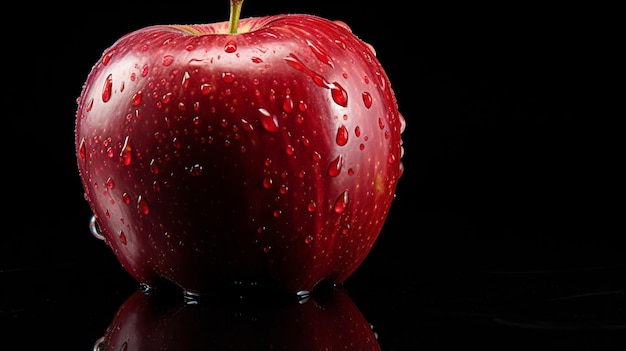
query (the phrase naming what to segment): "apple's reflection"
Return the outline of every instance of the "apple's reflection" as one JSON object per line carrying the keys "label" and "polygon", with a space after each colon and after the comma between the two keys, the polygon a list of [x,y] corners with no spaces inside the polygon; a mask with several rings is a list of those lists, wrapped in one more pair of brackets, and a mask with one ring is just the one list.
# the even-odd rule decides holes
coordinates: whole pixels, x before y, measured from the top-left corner
{"label": "apple's reflection", "polygon": [[121,305],[103,336],[94,343],[94,351],[195,350],[380,350],[376,335],[371,326],[344,288],[338,287],[327,292],[299,300],[239,297],[235,298],[207,297],[192,301],[186,300],[180,295],[161,291],[145,292],[138,289]]}

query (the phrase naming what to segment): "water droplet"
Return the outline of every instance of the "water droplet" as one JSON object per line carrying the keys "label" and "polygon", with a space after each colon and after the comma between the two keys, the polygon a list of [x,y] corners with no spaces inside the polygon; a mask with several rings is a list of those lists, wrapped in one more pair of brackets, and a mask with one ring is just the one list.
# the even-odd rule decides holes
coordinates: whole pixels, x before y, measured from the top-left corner
{"label": "water droplet", "polygon": [[338,129],[337,131],[336,138],[336,142],[339,146],[343,146],[347,143],[349,135],[348,131],[345,125],[341,125]]}
{"label": "water droplet", "polygon": [[124,232],[125,231],[120,230],[119,237],[121,241],[121,242],[123,245],[127,245],[127,241],[126,236]]}
{"label": "water droplet", "polygon": [[106,180],[105,185],[105,187],[109,189],[113,189],[115,186],[113,179],[110,177]]}
{"label": "water droplet", "polygon": [[102,94],[102,98],[103,102],[107,102],[110,100],[112,93],[112,74],[109,74],[106,78],[104,84]]}
{"label": "water droplet", "polygon": [[287,193],[289,189],[287,185],[283,184],[282,184],[279,190],[279,192],[282,196],[283,195]]}
{"label": "water droplet", "polygon": [[339,175],[342,167],[343,160],[343,156],[339,155],[331,162],[328,169],[328,173],[331,177],[335,177]]}
{"label": "water droplet", "polygon": [[338,214],[340,214],[344,212],[347,206],[349,200],[348,197],[348,192],[346,189],[337,199],[334,205],[334,211]]}
{"label": "water droplet", "polygon": [[90,110],[93,108],[94,98],[92,97],[89,101],[86,108],[86,112],[92,111]]}
{"label": "water droplet", "polygon": [[286,153],[289,155],[293,155],[295,152],[295,147],[294,149],[293,145],[289,144],[286,147]]}
{"label": "water droplet", "polygon": [[171,55],[165,55],[162,60],[162,64],[165,66],[169,66],[173,63],[174,59],[175,58]]}
{"label": "water droplet", "polygon": [[316,151],[314,151],[312,155],[312,159],[316,162],[317,162],[321,161],[321,157],[322,158],[320,153]]}
{"label": "water droplet", "polygon": [[317,206],[315,202],[314,201],[310,201],[308,205],[307,206],[307,210],[310,212],[314,212]]}
{"label": "water droplet", "polygon": [[142,99],[142,91],[137,91],[133,96],[131,102],[133,106],[137,106],[141,103]]}
{"label": "water droplet", "polygon": [[244,119],[241,119],[241,124],[243,129],[248,132],[252,132],[254,130],[254,126],[251,123]]}
{"label": "water droplet", "polygon": [[97,222],[96,216],[94,215],[93,215],[90,220],[89,224],[89,228],[92,235],[98,239],[100,240],[104,240],[105,238],[102,233]]}
{"label": "water droplet", "polygon": [[365,107],[369,109],[371,107],[372,103],[372,97],[370,93],[368,92],[363,92],[362,94],[363,100]]}
{"label": "water droplet", "polygon": [[293,101],[290,95],[286,95],[285,99],[283,103],[283,110],[288,113],[292,112],[293,108]]}
{"label": "water droplet", "polygon": [[79,150],[79,155],[82,160],[85,160],[86,158],[86,151],[85,140],[83,137],[80,142],[78,150]]}
{"label": "water droplet", "polygon": [[104,66],[108,65],[113,54],[113,52],[109,52],[105,54],[102,59],[102,63]]}
{"label": "water droplet", "polygon": [[361,135],[361,131],[359,126],[356,126],[354,132],[355,132],[355,136],[358,137]]}
{"label": "water droplet", "polygon": [[224,72],[223,74],[222,72],[222,77],[223,81],[227,83],[231,83],[233,82],[235,78],[233,73],[229,72]]}
{"label": "water droplet", "polygon": [[122,194],[122,198],[124,203],[128,205],[129,203],[130,205],[131,199],[128,193],[127,194],[126,192]]}
{"label": "water droplet", "polygon": [[130,165],[131,161],[131,153],[132,149],[131,144],[129,138],[129,136],[126,136],[120,155],[121,159],[122,159],[123,165],[127,166]]}
{"label": "water droplet", "polygon": [[379,118],[378,120],[378,124],[380,129],[384,129],[385,127],[384,122],[382,118]]}
{"label": "water droplet", "polygon": [[141,72],[140,73],[142,77],[146,77],[149,71],[149,67],[148,64],[145,64],[142,68]]}
{"label": "water droplet", "polygon": [[310,244],[312,243],[314,239],[313,236],[309,235],[305,238],[305,242],[306,244]]}
{"label": "water droplet", "polygon": [[330,88],[331,90],[331,94],[334,101],[341,106],[346,107],[348,102],[348,97],[347,93],[343,87],[338,83],[334,82]]}
{"label": "water droplet", "polygon": [[271,177],[267,176],[263,178],[263,187],[267,189],[269,189],[272,185],[273,181]]}
{"label": "water droplet", "polygon": [[185,72],[184,72],[181,84],[183,89],[187,89],[189,84],[189,81],[190,75],[187,71]]}
{"label": "water droplet", "polygon": [[273,115],[269,113],[266,109],[262,108],[260,108],[259,110],[258,108],[259,115],[259,119],[263,128],[267,131],[270,132],[276,132],[279,130],[278,119],[276,115]]}
{"label": "water droplet", "polygon": [[253,63],[261,63],[264,61],[261,58],[257,57],[252,57],[251,59]]}
{"label": "water droplet", "polygon": [[388,163],[391,164],[395,162],[396,161],[396,157],[394,153],[390,153],[388,156]]}
{"label": "water droplet", "polygon": [[225,44],[224,51],[228,53],[232,53],[236,51],[237,49],[237,45],[235,41],[234,40],[230,40]]}
{"label": "water droplet", "polygon": [[149,214],[149,205],[147,201],[140,195],[138,198],[137,203],[137,207],[140,212],[141,213],[145,215]]}
{"label": "water droplet", "polygon": [[282,213],[282,211],[280,210],[276,210],[273,212],[273,216],[276,218],[280,217],[280,216]]}
{"label": "water droplet", "polygon": [[207,83],[205,83],[200,86],[200,91],[202,95],[208,95],[210,93],[211,89],[211,85]]}

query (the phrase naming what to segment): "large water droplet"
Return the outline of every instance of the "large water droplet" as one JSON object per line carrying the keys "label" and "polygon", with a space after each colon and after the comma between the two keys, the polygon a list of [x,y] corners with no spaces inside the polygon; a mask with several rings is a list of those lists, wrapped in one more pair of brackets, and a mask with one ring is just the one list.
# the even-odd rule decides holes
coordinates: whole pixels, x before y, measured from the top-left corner
{"label": "large water droplet", "polygon": [[365,107],[369,109],[371,107],[372,103],[372,97],[370,93],[368,92],[363,92],[362,95],[363,100]]}
{"label": "large water droplet", "polygon": [[338,128],[336,138],[336,142],[339,146],[343,146],[347,143],[349,135],[349,133],[345,125],[342,125]]}
{"label": "large water droplet", "polygon": [[343,159],[342,155],[339,155],[331,162],[328,169],[328,173],[331,177],[335,177],[340,174],[341,169],[343,161]]}
{"label": "large water droplet", "polygon": [[348,97],[347,93],[343,87],[339,84],[339,83],[335,82],[331,85],[330,90],[331,88],[331,94],[334,101],[341,106],[346,107],[348,102]]}
{"label": "large water droplet", "polygon": [[92,216],[89,223],[89,227],[91,234],[95,237],[100,240],[104,240],[105,238],[102,233],[98,225],[97,220],[95,215],[92,215]]}
{"label": "large water droplet", "polygon": [[107,102],[110,100],[112,93],[112,74],[109,74],[106,78],[104,84],[102,92],[102,98],[103,102]]}
{"label": "large water droplet", "polygon": [[334,211],[338,214],[340,214],[344,212],[347,206],[349,200],[348,197],[348,192],[346,189],[337,199],[334,205]]}

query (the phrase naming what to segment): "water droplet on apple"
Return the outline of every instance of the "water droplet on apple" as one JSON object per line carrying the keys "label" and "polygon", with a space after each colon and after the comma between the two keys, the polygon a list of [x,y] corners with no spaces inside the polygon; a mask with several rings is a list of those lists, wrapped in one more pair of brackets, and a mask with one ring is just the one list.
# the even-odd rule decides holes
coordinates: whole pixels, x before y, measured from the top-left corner
{"label": "water droplet on apple", "polygon": [[207,83],[205,83],[200,86],[200,93],[203,95],[208,95],[210,93],[211,89],[211,85]]}
{"label": "water droplet on apple", "polygon": [[344,212],[348,204],[349,199],[348,198],[348,192],[346,189],[337,199],[335,202],[334,207],[334,211],[338,214],[340,214]]}
{"label": "water droplet on apple", "polygon": [[124,192],[126,193],[123,193],[122,198],[124,203],[128,205],[129,204],[131,203],[131,199],[128,193]]}
{"label": "water droplet on apple", "polygon": [[348,97],[347,93],[343,87],[339,84],[339,83],[335,82],[331,85],[330,90],[331,88],[331,94],[334,101],[341,106],[346,107],[348,102]]}
{"label": "water droplet on apple", "polygon": [[130,143],[129,136],[126,136],[122,149],[120,153],[120,156],[124,165],[126,166],[130,165],[131,161],[131,154],[132,148]]}
{"label": "water droplet on apple", "polygon": [[235,41],[234,40],[230,40],[225,44],[224,51],[228,53],[232,53],[236,51],[237,49],[237,45]]}
{"label": "water droplet on apple", "polygon": [[354,130],[355,136],[358,137],[361,135],[361,131],[359,126],[356,126]]}
{"label": "water droplet on apple", "polygon": [[295,148],[292,146],[294,145],[288,144],[285,151],[286,151],[287,155],[291,155],[290,156],[294,154],[295,152]]}
{"label": "water droplet on apple", "polygon": [[86,158],[86,151],[85,140],[83,137],[80,142],[78,150],[79,150],[79,155],[82,160],[85,160]]}
{"label": "water droplet on apple", "polygon": [[312,155],[312,159],[316,162],[317,162],[321,161],[322,157],[320,153],[316,151],[314,151]]}
{"label": "water droplet on apple", "polygon": [[110,100],[112,93],[112,74],[109,74],[106,78],[104,84],[102,94],[102,98],[103,102],[107,102]]}
{"label": "water droplet on apple", "polygon": [[171,55],[165,55],[162,60],[162,64],[165,66],[170,66],[174,61],[174,57]]}
{"label": "water droplet on apple", "polygon": [[123,245],[127,245],[127,239],[125,234],[124,231],[120,230],[120,232],[118,236],[121,241],[121,242]]}
{"label": "water droplet on apple", "polygon": [[331,177],[335,177],[340,174],[341,169],[343,161],[343,159],[342,155],[339,155],[332,161],[331,162],[328,169],[328,173]]}
{"label": "water droplet on apple", "polygon": [[147,200],[140,195],[138,198],[137,203],[137,207],[141,214],[148,215],[150,210],[149,207]]}
{"label": "water droplet on apple", "polygon": [[307,206],[307,210],[310,212],[314,212],[317,206],[315,201],[311,200]]}
{"label": "water droplet on apple", "polygon": [[241,124],[243,129],[248,132],[252,132],[254,130],[254,126],[249,122],[245,119],[241,119]]}
{"label": "water droplet on apple", "polygon": [[269,189],[271,186],[273,182],[272,178],[268,176],[265,176],[263,180],[263,187],[267,189]]}
{"label": "water droplet on apple", "polygon": [[141,103],[142,99],[142,91],[137,91],[133,96],[131,102],[133,106],[137,106]]}
{"label": "water droplet on apple", "polygon": [[257,57],[252,57],[251,59],[253,63],[261,63],[264,61],[261,58]]}
{"label": "water droplet on apple", "polygon": [[95,237],[100,240],[104,240],[105,238],[102,233],[98,225],[97,220],[95,215],[92,215],[92,216],[89,223],[89,227],[91,234]]}
{"label": "water droplet on apple", "polygon": [[285,99],[283,103],[283,110],[287,113],[288,113],[292,112],[293,108],[293,101],[290,95],[286,95]]}
{"label": "water droplet on apple", "polygon": [[342,125],[338,128],[336,138],[336,142],[339,146],[343,146],[347,143],[349,135],[348,131],[344,124]]}
{"label": "water droplet on apple", "polygon": [[311,244],[313,242],[314,238],[313,236],[309,235],[304,239],[306,240],[304,240],[306,244]]}
{"label": "water droplet on apple", "polygon": [[365,107],[369,109],[371,107],[372,103],[372,97],[370,93],[368,92],[363,92],[362,95],[363,100]]}
{"label": "water droplet on apple", "polygon": [[223,73],[222,74],[222,78],[224,82],[228,83],[232,83],[234,80],[234,74],[230,72],[225,72]]}
{"label": "water droplet on apple", "polygon": [[273,115],[269,113],[270,112],[263,108],[259,108],[261,109],[258,109],[259,115],[259,122],[260,120],[262,126],[266,131],[271,132],[276,132],[279,130],[278,119],[276,115]]}

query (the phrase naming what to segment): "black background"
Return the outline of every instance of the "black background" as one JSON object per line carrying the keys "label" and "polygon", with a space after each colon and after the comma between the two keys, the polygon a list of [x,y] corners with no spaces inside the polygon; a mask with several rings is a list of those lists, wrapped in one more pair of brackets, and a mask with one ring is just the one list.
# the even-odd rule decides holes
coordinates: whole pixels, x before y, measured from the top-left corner
{"label": "black background", "polygon": [[[282,13],[309,13],[347,22],[358,36],[374,46],[391,82],[408,127],[403,135],[405,171],[387,222],[371,254],[345,285],[363,314],[377,329],[382,350],[429,349],[469,349],[562,346],[587,349],[617,349],[626,336],[623,229],[620,166],[624,159],[618,146],[622,136],[612,122],[623,119],[623,106],[615,112],[607,107],[624,99],[612,86],[619,81],[614,48],[623,43],[612,39],[617,23],[611,20],[614,9],[567,6],[554,8],[528,3],[501,5],[426,5],[421,3],[313,2],[246,0],[241,18]],[[117,308],[137,287],[104,244],[89,234],[89,211],[75,165],[73,130],[77,99],[86,76],[105,48],[126,32],[151,24],[185,24],[228,20],[228,0],[198,2],[180,1],[156,4],[100,2],[58,8],[51,4],[19,6],[9,14],[17,22],[4,30],[5,41],[2,55],[4,96],[2,172],[4,229],[0,235],[0,302],[1,344],[23,334],[15,341],[87,351],[108,326]],[[33,11],[42,14],[33,21]]]}

